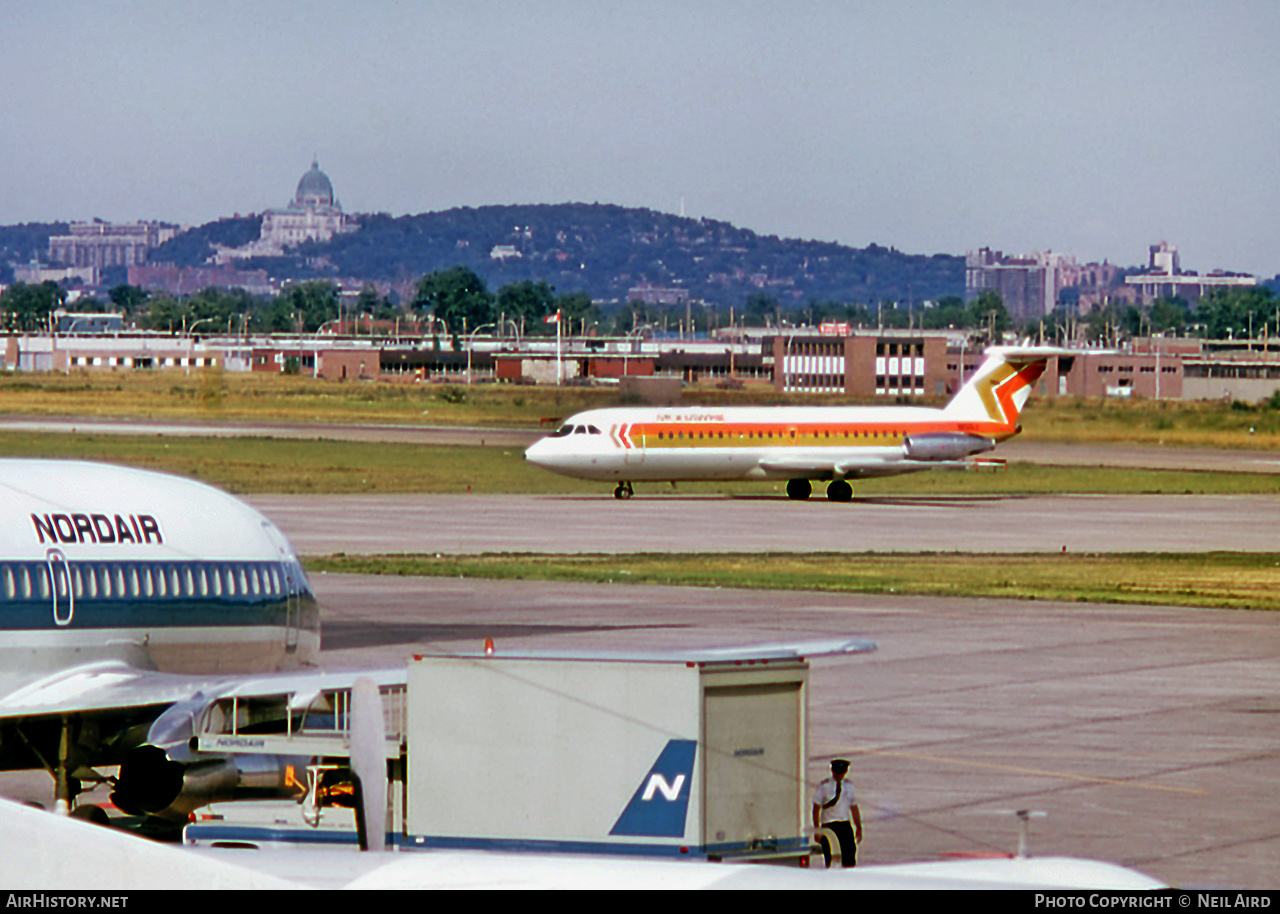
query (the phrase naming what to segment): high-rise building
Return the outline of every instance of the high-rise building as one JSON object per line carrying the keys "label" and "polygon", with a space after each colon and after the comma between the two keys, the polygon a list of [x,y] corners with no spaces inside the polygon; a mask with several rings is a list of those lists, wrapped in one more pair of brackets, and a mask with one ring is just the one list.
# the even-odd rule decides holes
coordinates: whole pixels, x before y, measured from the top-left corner
{"label": "high-rise building", "polygon": [[1257,278],[1249,274],[1215,271],[1202,275],[1192,271],[1182,272],[1177,247],[1162,241],[1157,245],[1149,246],[1148,273],[1127,276],[1125,282],[1129,287],[1136,288],[1139,300],[1144,303],[1149,303],[1163,297],[1179,297],[1191,302],[1215,289],[1249,287],[1256,286]]}
{"label": "high-rise building", "polygon": [[1012,320],[1022,322],[1041,319],[1057,307],[1061,290],[1075,283],[1076,262],[1074,256],[1047,251],[1015,257],[985,247],[975,251],[969,251],[966,257],[966,301],[972,301],[985,291],[993,291],[1000,296]]}

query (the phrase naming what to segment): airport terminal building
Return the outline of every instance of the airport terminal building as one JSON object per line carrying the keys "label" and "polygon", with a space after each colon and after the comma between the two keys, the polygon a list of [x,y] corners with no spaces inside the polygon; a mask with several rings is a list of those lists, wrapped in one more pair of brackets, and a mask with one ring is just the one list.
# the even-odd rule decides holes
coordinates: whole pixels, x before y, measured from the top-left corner
{"label": "airport terminal building", "polygon": [[[636,377],[728,387],[769,383],[778,394],[827,395],[865,401],[945,400],[954,394],[982,362],[984,345],[956,332],[888,330],[829,335],[805,327],[786,335],[765,329],[731,339],[651,340],[592,338],[565,340],[558,354],[553,339],[478,338],[454,351],[448,340],[437,342],[416,337],[358,337],[191,335],[120,330],[84,319],[56,334],[15,333],[0,337],[0,370],[16,371],[130,370],[219,366],[228,371],[297,372],[340,381],[555,384],[558,369],[562,383],[591,385]],[[1145,338],[1118,349],[1082,349],[1072,355],[1051,359],[1035,393],[1047,397],[1264,400],[1280,389],[1280,340],[1207,341],[1195,339]]]}

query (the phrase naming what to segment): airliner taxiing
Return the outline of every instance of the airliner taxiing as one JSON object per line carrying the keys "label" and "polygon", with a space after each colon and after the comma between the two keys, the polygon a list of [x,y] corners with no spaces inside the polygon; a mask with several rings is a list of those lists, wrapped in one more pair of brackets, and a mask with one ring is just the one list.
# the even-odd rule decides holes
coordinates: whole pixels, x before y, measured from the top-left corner
{"label": "airliner taxiing", "polygon": [[1018,416],[1050,357],[1067,353],[1054,347],[992,347],[980,368],[945,408],[882,406],[846,407],[713,407],[623,408],[592,410],[571,416],[554,432],[526,449],[529,463],[570,477],[616,482],[615,498],[630,498],[636,481],[663,481],[787,479],[787,497],[803,500],[811,496],[813,480],[827,480],[827,499],[846,502],[853,496],[849,479],[896,475],[941,467],[959,467],[1019,432]]}

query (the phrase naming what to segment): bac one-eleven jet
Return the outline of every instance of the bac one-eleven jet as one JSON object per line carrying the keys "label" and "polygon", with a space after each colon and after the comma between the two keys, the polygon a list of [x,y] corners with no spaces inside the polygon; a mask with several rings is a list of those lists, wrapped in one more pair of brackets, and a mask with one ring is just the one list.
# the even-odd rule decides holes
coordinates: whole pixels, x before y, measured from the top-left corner
{"label": "bac one-eleven jet", "polygon": [[787,479],[788,498],[804,500],[812,494],[812,480],[827,480],[827,498],[835,502],[852,499],[851,479],[889,476],[936,468],[964,466],[966,460],[1019,433],[1019,414],[1050,357],[1069,353],[1052,347],[992,347],[980,368],[944,408],[881,406],[848,407],[624,408],[593,410],[571,416],[556,431],[532,445],[524,455],[531,464],[568,476],[616,483],[615,498],[631,498],[634,481],[759,480]]}

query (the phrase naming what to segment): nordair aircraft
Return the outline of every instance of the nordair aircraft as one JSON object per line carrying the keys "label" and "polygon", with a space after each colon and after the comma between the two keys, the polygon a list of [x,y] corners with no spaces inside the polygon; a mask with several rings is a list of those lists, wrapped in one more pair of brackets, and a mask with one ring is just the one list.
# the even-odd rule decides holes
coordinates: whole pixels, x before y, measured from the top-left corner
{"label": "nordair aircraft", "polygon": [[1019,415],[1050,357],[1069,353],[1053,347],[991,347],[979,369],[944,408],[889,406],[835,407],[632,407],[592,410],[569,417],[557,430],[526,449],[526,461],[561,475],[615,483],[615,498],[630,499],[635,481],[786,480],[789,499],[809,499],[813,481],[827,481],[827,499],[848,502],[852,497],[851,479],[889,476],[938,468],[956,468],[1020,432]]}
{"label": "nordair aircraft", "polygon": [[[207,786],[216,769],[217,792],[235,795],[246,765],[274,765],[270,760],[185,759],[178,762],[164,753],[186,740],[166,727],[164,713],[185,704],[188,716],[222,689],[244,684],[249,676],[297,671],[312,676],[320,644],[319,611],[304,571],[287,539],[270,521],[242,502],[207,485],[169,475],[87,462],[0,459],[0,770],[44,768],[55,778],[55,806],[69,812],[82,781],[98,779],[95,767],[115,767],[113,802],[124,811],[183,820],[192,805],[188,775],[198,770]],[[168,731],[173,745],[156,745]]]}

